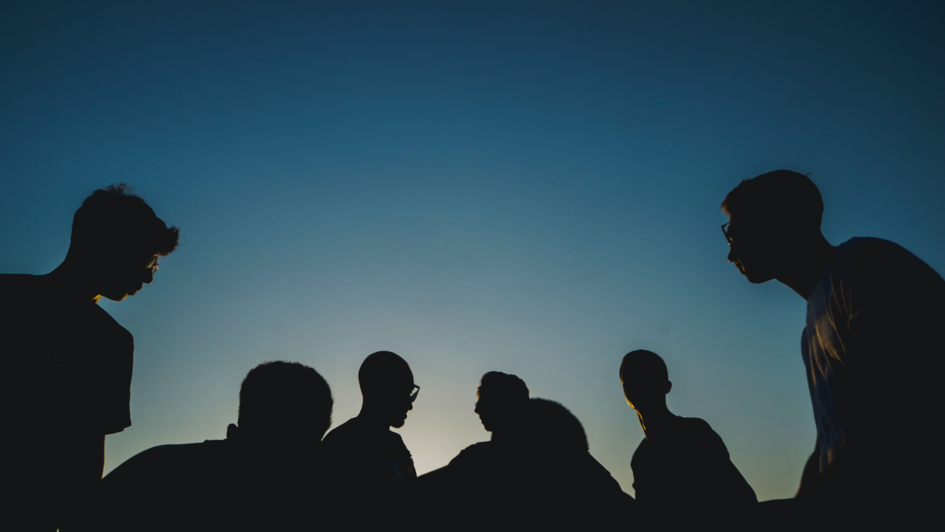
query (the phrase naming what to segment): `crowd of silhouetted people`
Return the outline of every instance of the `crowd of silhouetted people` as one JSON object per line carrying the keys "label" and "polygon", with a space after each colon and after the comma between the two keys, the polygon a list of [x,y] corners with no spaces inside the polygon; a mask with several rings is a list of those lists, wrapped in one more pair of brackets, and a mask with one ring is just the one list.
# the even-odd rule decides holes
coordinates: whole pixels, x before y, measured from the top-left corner
{"label": "crowd of silhouetted people", "polygon": [[632,456],[634,499],[592,455],[582,423],[562,404],[533,396],[521,377],[491,370],[479,379],[475,409],[490,439],[465,448],[445,466],[418,477],[412,454],[394,428],[403,427],[420,391],[408,361],[389,351],[367,355],[357,373],[363,401],[359,415],[331,429],[333,401],[329,383],[313,368],[294,362],[264,362],[249,371],[240,388],[237,423],[228,425],[225,440],[152,447],[121,464],[103,478],[105,437],[128,428],[134,339],[96,303],[102,296],[118,302],[152,282],[160,258],[176,249],[180,231],[166,225],[142,199],[120,184],[95,191],[75,213],[70,248],[62,264],[47,275],[0,275],[0,290],[6,302],[0,324],[4,346],[5,436],[8,452],[2,530],[515,530],[685,530],[706,527],[745,530],[919,529],[934,522],[942,471],[935,410],[943,351],[945,280],[919,258],[895,243],[875,238],[854,238],[834,247],[821,234],[823,203],[818,189],[806,175],[780,170],[742,181],[721,204],[730,221],[721,227],[730,248],[729,259],[752,284],[778,279],[808,301],[801,351],[818,436],[794,498],[761,502],[732,461],[720,436],[702,419],[677,416],[666,407],[672,384],[664,359],[649,350],[631,350],[613,370],[645,434]]}

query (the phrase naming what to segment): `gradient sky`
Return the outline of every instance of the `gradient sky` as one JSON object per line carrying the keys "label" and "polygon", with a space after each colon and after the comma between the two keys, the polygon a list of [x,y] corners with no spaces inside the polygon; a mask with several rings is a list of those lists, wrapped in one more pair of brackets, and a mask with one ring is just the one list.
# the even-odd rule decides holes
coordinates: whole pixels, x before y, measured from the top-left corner
{"label": "gradient sky", "polygon": [[[366,354],[387,348],[409,361],[422,391],[401,433],[421,473],[442,466],[465,446],[488,438],[473,411],[477,381],[489,369],[515,373],[539,396],[560,401],[586,425],[592,452],[632,495],[631,455],[644,434],[624,401],[617,373],[623,353],[648,348],[665,357],[674,385],[668,405],[677,414],[705,418],[723,438],[734,461],[762,499],[791,497],[816,436],[799,348],[805,302],[782,284],[749,285],[727,261],[719,203],[740,180],[781,167],[812,174],[825,199],[824,233],[835,244],[854,236],[878,236],[901,243],[940,272],[945,271],[945,8],[942,2],[792,2],[296,2],[76,3],[6,2],[0,13],[0,272],[47,273],[67,252],[72,214],[91,190],[120,180],[131,184],[168,223],[182,227],[179,251],[163,259],[154,283],[123,303],[101,303],[136,339],[131,428],[107,439],[106,472],[149,446],[224,438],[226,425],[236,420],[239,382],[255,364],[272,359],[298,360],[321,371],[333,388],[336,426],[360,410],[356,371]],[[876,419],[876,431],[890,430],[888,420]]]}

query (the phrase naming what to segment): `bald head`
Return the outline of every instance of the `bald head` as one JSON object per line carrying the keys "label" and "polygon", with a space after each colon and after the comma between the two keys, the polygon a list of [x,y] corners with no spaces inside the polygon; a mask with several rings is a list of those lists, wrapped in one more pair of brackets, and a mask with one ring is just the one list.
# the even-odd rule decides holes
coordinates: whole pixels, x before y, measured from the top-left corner
{"label": "bald head", "polygon": [[653,352],[645,350],[635,350],[624,356],[620,368],[620,377],[626,399],[631,406],[639,410],[640,406],[644,408],[653,403],[665,402],[665,396],[670,390],[671,386],[666,365],[662,358]]}
{"label": "bald head", "polygon": [[396,354],[388,351],[380,351],[369,355],[361,365],[358,376],[360,386],[364,400],[362,411],[367,410],[382,417],[393,427],[403,426],[407,416],[407,412],[412,409],[412,393],[415,386],[413,373],[405,360]]}

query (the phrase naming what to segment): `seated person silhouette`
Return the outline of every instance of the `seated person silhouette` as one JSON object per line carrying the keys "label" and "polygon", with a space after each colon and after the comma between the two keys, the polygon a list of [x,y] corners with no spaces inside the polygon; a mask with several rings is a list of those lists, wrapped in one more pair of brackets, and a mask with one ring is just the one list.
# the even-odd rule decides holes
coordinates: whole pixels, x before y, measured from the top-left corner
{"label": "seated person silhouette", "polygon": [[626,527],[635,515],[635,502],[609,473],[590,453],[586,434],[579,420],[567,409],[559,403],[545,399],[534,398],[529,401],[524,417],[524,430],[518,444],[521,449],[520,462],[512,467],[515,478],[511,479],[504,488],[510,502],[509,515],[516,517],[506,520],[515,529],[554,530],[602,530],[618,527]]}
{"label": "seated person silhouette", "polygon": [[524,424],[522,419],[523,411],[528,405],[529,391],[525,383],[517,376],[495,371],[491,371],[483,375],[477,390],[477,400],[474,411],[479,417],[484,429],[491,434],[490,441],[477,443],[465,449],[448,464],[456,469],[465,468],[473,472],[486,465],[495,453],[495,448],[506,443],[512,443],[521,436]]}
{"label": "seated person silhouette", "polygon": [[[590,455],[586,435],[581,424],[573,414],[560,404],[544,399],[526,399],[527,388],[518,377],[490,371],[482,380],[477,407],[485,428],[493,430],[493,441],[475,444],[463,451],[447,466],[419,478],[415,499],[428,502],[420,522],[423,528],[451,530],[601,530],[608,527],[625,525],[633,513],[633,499],[623,491],[607,470]],[[475,519],[466,518],[473,511]]]}
{"label": "seated person silhouette", "polygon": [[477,400],[474,411],[478,414],[484,429],[491,434],[491,441],[476,443],[463,450],[447,466],[421,476],[414,492],[417,499],[428,501],[428,510],[422,518],[428,520],[431,528],[449,521],[453,516],[469,507],[478,508],[480,512],[488,513],[502,503],[502,497],[493,497],[497,492],[493,487],[509,470],[510,463],[519,459],[520,447],[515,445],[525,427],[522,417],[529,404],[529,392],[525,383],[517,376],[491,370],[482,376],[477,392]]}
{"label": "seated person silhouette", "polygon": [[726,446],[716,432],[702,419],[676,416],[667,409],[666,398],[672,387],[664,361],[657,354],[644,350],[636,350],[625,355],[620,367],[620,377],[627,402],[636,412],[645,437],[634,453],[631,464],[634,476],[634,487],[641,512],[652,524],[690,522],[694,524],[734,518],[739,522],[757,502],[755,493],[731,461]]}
{"label": "seated person silhouette", "polygon": [[289,530],[312,524],[313,514],[329,512],[332,507],[321,473],[320,440],[330,425],[333,402],[328,384],[314,369],[297,363],[276,361],[261,364],[249,372],[241,386],[237,424],[227,426],[226,440],[209,440],[202,443],[158,446],[142,452],[126,461],[104,478],[100,495],[100,511],[88,519],[87,530],[186,531],[229,530]]}
{"label": "seated person silhouette", "polygon": [[928,484],[943,475],[943,457],[930,442],[938,441],[939,394],[945,341],[941,333],[945,317],[945,281],[932,267],[898,244],[878,238],[855,237],[834,247],[820,231],[825,204],[817,187],[806,175],[779,169],[743,181],[727,195],[721,207],[730,219],[722,228],[730,247],[728,258],[753,285],[776,279],[806,300],[806,321],[802,336],[801,349],[817,433],[814,450],[806,464],[795,500],[785,501],[789,512],[760,525],[768,527],[796,515],[800,522],[785,527],[828,528],[867,526],[917,529],[937,518],[938,492]]}
{"label": "seated person silhouette", "polygon": [[7,405],[13,405],[4,416],[7,452],[16,459],[7,464],[3,477],[8,509],[0,519],[1,529],[55,530],[68,527],[87,502],[85,496],[102,480],[105,435],[117,433],[131,425],[129,404],[134,350],[134,337],[97,304],[101,296],[119,302],[152,282],[159,258],[172,252],[178,243],[178,228],[167,227],[141,197],[131,194],[124,184],[94,191],[74,214],[70,246],[63,263],[46,275],[0,275],[0,293],[6,302],[0,320],[5,369],[9,377],[4,384]]}
{"label": "seated person silhouette", "polygon": [[359,528],[372,526],[389,518],[402,501],[403,487],[417,477],[411,455],[400,435],[389,429],[403,427],[419,391],[419,387],[415,385],[412,371],[405,360],[392,352],[380,351],[369,355],[361,365],[358,376],[363,402],[359,415],[333,429],[324,439],[324,451],[329,462],[330,473],[343,507],[342,512],[359,522],[344,523],[345,528]]}

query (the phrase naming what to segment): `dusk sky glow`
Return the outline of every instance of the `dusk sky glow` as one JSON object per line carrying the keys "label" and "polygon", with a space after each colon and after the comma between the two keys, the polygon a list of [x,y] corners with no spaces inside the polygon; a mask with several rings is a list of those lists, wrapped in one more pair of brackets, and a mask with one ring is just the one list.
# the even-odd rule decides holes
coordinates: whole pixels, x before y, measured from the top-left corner
{"label": "dusk sky glow", "polygon": [[124,302],[100,304],[136,337],[131,428],[107,439],[106,472],[151,445],[221,439],[236,416],[240,381],[253,366],[265,360],[295,360],[315,367],[333,387],[335,426],[358,413],[357,367],[368,354],[384,348],[408,360],[422,389],[401,433],[421,473],[443,466],[465,446],[488,438],[473,410],[477,381],[489,369],[518,374],[536,396],[560,401],[584,423],[593,454],[632,495],[630,458],[644,434],[621,392],[617,369],[625,352],[648,348],[666,359],[673,387],[668,402],[673,413],[705,419],[722,436],[736,464],[762,500],[792,496],[816,437],[800,348],[805,302],[783,284],[750,285],[727,260],[720,202],[739,181],[780,167],[810,174],[825,200],[824,233],[834,245],[855,236],[875,236],[899,242],[942,274],[945,261],[945,2],[367,2],[164,2],[159,4],[22,2],[2,7],[0,31],[0,273],[49,273],[68,249],[71,217],[89,192],[111,183],[128,182],[168,224],[181,227],[180,248],[162,261],[154,283]]}

